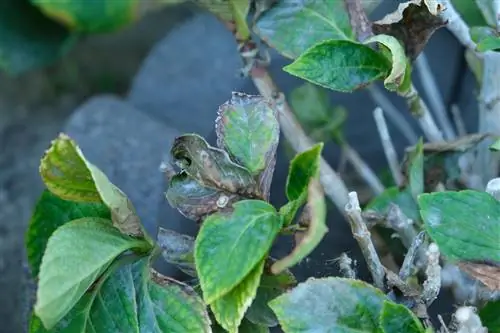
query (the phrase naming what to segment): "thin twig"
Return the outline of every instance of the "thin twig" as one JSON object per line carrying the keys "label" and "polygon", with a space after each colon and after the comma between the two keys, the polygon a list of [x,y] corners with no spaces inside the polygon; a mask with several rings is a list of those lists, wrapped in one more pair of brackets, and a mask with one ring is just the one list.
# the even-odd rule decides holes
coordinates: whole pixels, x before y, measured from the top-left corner
{"label": "thin twig", "polygon": [[373,84],[367,87],[367,89],[374,102],[381,107],[387,117],[396,128],[406,139],[410,145],[416,144],[418,140],[418,136],[413,128],[407,120],[388,98],[385,95],[380,88]]}
{"label": "thin twig", "polygon": [[348,218],[353,236],[357,240],[372,276],[375,286],[381,290],[385,290],[384,280],[385,274],[385,270],[380,260],[370,237],[370,233],[367,228],[362,218],[358,197],[356,192],[350,192],[348,196],[349,197],[348,202],[345,207],[345,212]]}
{"label": "thin twig", "polygon": [[441,325],[439,333],[450,333],[450,332],[441,315],[438,314],[437,317],[440,324]]}
{"label": "thin twig", "polygon": [[391,203],[386,215],[387,223],[391,228],[397,232],[403,244],[406,248],[410,248],[413,241],[417,235],[417,233],[413,224],[413,221],[406,216],[398,205]]}
{"label": "thin twig", "polygon": [[427,250],[427,258],[426,279],[423,285],[422,298],[426,305],[430,306],[437,297],[439,293],[441,286],[441,267],[439,263],[439,259],[440,255],[439,248],[436,243],[431,243]]}
{"label": "thin twig", "polygon": [[459,105],[453,104],[451,107],[451,111],[452,115],[457,131],[459,137],[465,136],[467,135],[467,131],[465,125],[465,124],[461,115],[461,112],[458,106]]}
{"label": "thin twig", "polygon": [[359,155],[350,145],[344,143],[342,149],[347,159],[357,172],[365,181],[373,191],[375,195],[379,195],[386,189],[378,177],[372,169]]}
{"label": "thin twig", "polygon": [[429,99],[430,105],[434,111],[440,126],[446,139],[451,140],[456,138],[456,135],[452,127],[449,117],[448,117],[446,108],[438,87],[429,65],[426,55],[422,52],[417,58],[415,62],[425,93]]}
{"label": "thin twig", "polygon": [[389,133],[385,120],[382,109],[378,106],[373,113],[376,124],[381,140],[385,155],[391,171],[393,178],[395,182],[398,186],[402,184],[404,179],[400,169],[396,152]]}
{"label": "thin twig", "polygon": [[352,266],[353,265],[353,261],[344,251],[337,259],[338,264],[340,273],[342,276],[348,278],[353,279],[357,278],[354,270]]}
{"label": "thin twig", "polygon": [[399,272],[399,276],[401,280],[406,281],[409,276],[411,276],[411,269],[415,260],[417,253],[424,241],[425,236],[425,232],[420,232],[414,239],[405,256],[403,263]]}

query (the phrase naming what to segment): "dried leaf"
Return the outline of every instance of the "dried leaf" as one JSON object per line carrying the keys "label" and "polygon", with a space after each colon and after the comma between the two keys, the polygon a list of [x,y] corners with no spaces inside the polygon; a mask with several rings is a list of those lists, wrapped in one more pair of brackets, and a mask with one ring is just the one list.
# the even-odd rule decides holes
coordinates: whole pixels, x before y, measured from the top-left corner
{"label": "dried leaf", "polygon": [[374,34],[385,34],[393,36],[403,43],[407,57],[413,60],[415,60],[430,38],[433,33],[438,29],[447,24],[438,15],[443,9],[441,5],[432,0],[412,0],[399,5],[396,11],[387,15],[383,19],[373,23],[372,27]]}
{"label": "dried leaf", "polygon": [[257,185],[250,172],[245,168],[233,162],[226,151],[212,147],[201,136],[194,134],[186,134],[175,139],[171,150],[171,154],[175,163],[187,174],[205,187],[214,188],[232,193],[257,197],[260,196]]}
{"label": "dried leaf", "polygon": [[500,264],[496,263],[478,262],[459,262],[458,265],[460,269],[473,277],[481,282],[487,287],[492,290],[496,291],[500,291]]}

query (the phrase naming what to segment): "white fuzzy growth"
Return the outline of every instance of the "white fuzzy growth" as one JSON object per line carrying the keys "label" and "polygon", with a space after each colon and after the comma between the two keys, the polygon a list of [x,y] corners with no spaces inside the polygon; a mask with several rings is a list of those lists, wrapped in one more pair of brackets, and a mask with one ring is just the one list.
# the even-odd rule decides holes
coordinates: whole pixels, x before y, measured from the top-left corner
{"label": "white fuzzy growth", "polygon": [[483,327],[480,319],[476,312],[474,307],[465,306],[458,309],[455,314],[455,318],[458,324],[458,327],[456,333],[486,333],[489,331]]}
{"label": "white fuzzy growth", "polygon": [[493,178],[495,179],[491,179],[487,184],[486,188],[486,192],[493,196],[497,201],[500,201],[500,178]]}

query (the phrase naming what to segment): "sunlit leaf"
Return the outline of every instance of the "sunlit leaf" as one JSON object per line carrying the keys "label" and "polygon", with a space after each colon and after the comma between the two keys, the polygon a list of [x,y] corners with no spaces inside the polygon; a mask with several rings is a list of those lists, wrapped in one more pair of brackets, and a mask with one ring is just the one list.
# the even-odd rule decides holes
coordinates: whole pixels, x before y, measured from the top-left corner
{"label": "sunlit leaf", "polygon": [[244,279],[267,254],[273,242],[281,227],[281,219],[274,207],[264,201],[252,200],[243,200],[234,204],[234,211],[227,213],[216,213],[209,216],[203,223],[195,243],[195,262],[204,300],[208,305],[229,292]]}
{"label": "sunlit leaf", "polygon": [[367,85],[378,79],[384,78],[391,71],[391,65],[389,60],[381,54],[367,46],[355,42],[344,40],[329,40],[316,44],[302,54],[291,64],[285,67],[284,70],[293,75],[323,87],[342,92],[351,92]]}

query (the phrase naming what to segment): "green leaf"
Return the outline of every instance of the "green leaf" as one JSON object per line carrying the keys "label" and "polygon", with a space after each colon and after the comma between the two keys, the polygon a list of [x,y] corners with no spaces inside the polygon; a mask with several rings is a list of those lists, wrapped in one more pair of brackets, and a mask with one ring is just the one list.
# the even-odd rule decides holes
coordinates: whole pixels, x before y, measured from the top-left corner
{"label": "green leaf", "polygon": [[270,332],[269,328],[263,325],[261,325],[255,324],[247,320],[243,319],[242,323],[239,328],[239,333],[268,333]]}
{"label": "green leaf", "polygon": [[486,25],[487,23],[476,3],[476,1],[450,0],[457,11],[467,24],[467,25],[471,27],[475,26]]}
{"label": "green leaf", "polygon": [[[133,264],[123,265],[118,269],[114,269],[100,280],[94,289],[88,291],[68,314],[51,332],[66,333],[113,332],[133,333],[192,332],[197,333],[210,332],[210,323],[206,309],[202,301],[190,287],[176,282],[170,279],[166,280],[155,274],[151,275],[149,271],[149,258],[145,258]],[[38,318],[33,317],[30,326],[30,333],[46,333]]]}
{"label": "green leaf", "polygon": [[[256,33],[268,44],[285,56],[294,59],[311,47],[317,43],[328,39],[345,40],[354,40],[355,38],[344,3],[341,1],[311,1],[281,0],[259,18],[255,27]],[[300,31],[300,38],[297,38],[296,31]],[[294,30],[289,28],[294,26]]]}
{"label": "green leaf", "polygon": [[239,195],[230,193],[204,186],[192,178],[186,172],[182,172],[170,178],[169,186],[166,193],[166,197],[170,205],[175,208],[184,216],[195,221],[201,221],[207,216],[224,208],[241,199]]}
{"label": "green leaf", "polygon": [[500,38],[496,30],[490,27],[480,26],[476,27],[470,27],[470,34],[471,38],[477,45],[476,50],[480,52],[484,52],[492,50],[496,50],[500,49]]}
{"label": "green leaf", "polygon": [[313,83],[336,91],[345,92],[351,92],[367,85],[378,79],[385,77],[389,72],[391,68],[390,62],[381,54],[364,45],[358,43],[345,40],[329,40],[316,44],[306,51],[291,64],[285,67],[284,70],[293,75]]}
{"label": "green leaf", "polygon": [[311,332],[337,333],[342,332],[372,333],[381,332],[379,325],[379,318],[384,302],[389,299],[379,290],[362,281],[349,279],[328,277],[319,279],[311,278],[300,284],[290,292],[282,295],[270,302],[270,306],[276,314],[283,329],[286,333]]}
{"label": "green leaf", "polygon": [[223,296],[215,300],[210,306],[218,323],[225,329],[230,332],[238,332],[238,329],[247,310],[252,303],[256,295],[263,271],[265,260],[262,260],[261,263],[257,264],[249,274],[235,287],[229,292]]}
{"label": "green leaf", "polygon": [[394,303],[389,301],[384,301],[380,319],[380,323],[384,333],[399,333],[403,332],[408,333],[424,333],[425,329],[420,321],[408,308],[403,305]]}
{"label": "green leaf", "polygon": [[306,221],[307,231],[302,235],[299,242],[290,254],[274,263],[271,268],[271,271],[275,274],[277,274],[288,268],[293,266],[310,254],[318,245],[328,231],[328,227],[326,225],[326,204],[320,183],[316,180],[311,182],[308,189],[308,200],[306,208]]}
{"label": "green leaf", "polygon": [[401,85],[405,82],[406,71],[407,67],[407,61],[404,48],[401,44],[395,37],[387,35],[381,34],[370,37],[363,42],[366,44],[377,42],[388,48],[390,50],[392,57],[392,67],[391,71],[388,76],[384,79],[384,83],[385,87],[389,90],[395,91],[399,89]]}
{"label": "green leaf", "polygon": [[195,277],[197,276],[194,260],[194,247],[195,241],[194,237],[178,233],[172,230],[166,229],[159,227],[157,239],[157,244],[161,249],[163,258],[168,262],[177,266],[182,271],[190,276]]}
{"label": "green leaf", "polygon": [[328,141],[332,139],[339,141],[342,139],[342,127],[347,117],[347,111],[341,107],[331,107],[329,101],[328,90],[308,82],[306,82],[293,90],[290,95],[290,104],[298,120],[308,135],[313,140],[317,142]]}
{"label": "green leaf", "polygon": [[143,250],[147,245],[144,240],[139,240],[123,235],[106,220],[99,218],[83,218],[66,223],[57,229],[49,239],[40,268],[35,314],[43,321],[45,327],[49,329],[67,314],[85,292],[120,254],[131,249],[138,249]]}
{"label": "green leaf", "polygon": [[500,215],[500,203],[487,193],[468,190],[457,192],[439,192],[420,195],[418,201],[421,215],[427,232],[433,240],[439,247],[442,254],[452,261],[464,261],[468,260],[475,261],[487,261],[500,262]]}
{"label": "green leaf", "polygon": [[135,22],[138,18],[139,0],[122,0],[118,1],[98,0],[87,2],[76,0],[61,0],[57,1],[45,0],[30,0],[32,4],[38,7],[47,16],[65,25],[75,31],[88,33],[111,32]]}
{"label": "green leaf", "polygon": [[387,213],[391,203],[398,205],[406,216],[414,221],[420,220],[420,217],[417,204],[410,191],[407,189],[401,191],[397,186],[387,188],[384,192],[373,199],[366,206],[365,210],[373,210],[381,214],[385,214]]}
{"label": "green leaf", "polygon": [[500,51],[500,37],[487,37],[479,42],[476,47],[477,51],[481,52],[492,51]]}
{"label": "green leaf", "polygon": [[323,147],[323,143],[318,143],[309,149],[297,155],[291,162],[286,185],[286,192],[288,200],[297,200],[303,196],[307,192],[310,181],[313,178],[317,175],[319,171],[321,154]]}
{"label": "green leaf", "polygon": [[250,172],[245,168],[233,162],[224,150],[212,147],[201,137],[195,134],[188,134],[176,138],[171,149],[171,154],[176,164],[191,177],[204,186],[218,189],[232,193],[236,193],[244,195],[249,195],[258,193],[258,187]]}
{"label": "green leaf", "polygon": [[[276,109],[267,101],[260,96],[255,96],[234,92],[231,99],[219,107],[218,116],[216,120],[216,131],[218,140],[218,146],[222,149],[226,150],[238,163],[246,168],[254,175],[270,175],[266,180],[264,193],[268,193],[276,158],[276,150],[278,145],[280,132]],[[270,172],[265,170],[271,168]]]}
{"label": "green leaf", "polygon": [[195,262],[204,299],[208,305],[229,292],[244,279],[267,254],[281,227],[282,222],[274,207],[264,201],[254,200],[243,200],[234,204],[234,210],[230,213],[216,213],[210,216],[203,222],[195,243]]}
{"label": "green leaf", "polygon": [[132,204],[125,194],[117,187],[111,183],[104,173],[95,166],[86,160],[84,155],[74,141],[70,139],[67,135],[61,134],[57,139],[53,141],[51,146],[46,152],[40,163],[40,173],[45,184],[52,193],[63,199],[79,202],[103,202],[111,211],[113,224],[121,231],[126,234],[140,237],[144,236],[141,223]]}
{"label": "green leaf", "polygon": [[481,319],[483,326],[487,328],[489,333],[500,333],[500,315],[499,317],[500,309],[500,300],[489,302],[479,311],[479,315]]}
{"label": "green leaf", "polygon": [[106,206],[100,203],[80,203],[63,200],[53,194],[49,190],[44,190],[35,207],[34,213],[30,221],[26,237],[26,244],[28,261],[30,265],[32,275],[35,279],[38,276],[40,264],[47,245],[48,239],[57,228],[70,221],[85,217],[94,217],[110,219],[110,211]]}
{"label": "green leaf", "polygon": [[488,24],[488,25],[492,26],[496,26],[497,20],[497,13],[494,7],[493,1],[489,0],[476,0],[477,5],[483,16]]}
{"label": "green leaf", "polygon": [[496,151],[500,151],[500,139],[496,140],[493,144],[491,144],[489,148],[492,150]]}
{"label": "green leaf", "polygon": [[279,322],[271,308],[270,308],[268,303],[275,298],[279,296],[295,285],[297,282],[294,276],[289,270],[286,270],[276,275],[269,272],[266,272],[262,275],[259,287],[257,291],[257,294],[253,302],[246,312],[245,317],[252,323],[269,327],[277,326]]}
{"label": "green leaf", "polygon": [[197,3],[211,12],[223,21],[230,22],[235,24],[235,29],[238,34],[238,39],[243,40],[247,40],[250,36],[250,31],[246,21],[250,5],[250,0],[227,0],[223,1],[215,0],[193,0]]}
{"label": "green leaf", "polygon": [[417,197],[424,192],[424,165],[423,146],[423,142],[421,138],[416,146],[415,150],[411,152],[410,157],[409,182],[409,188],[412,195],[415,200],[417,200]]}
{"label": "green leaf", "polygon": [[73,46],[77,39],[76,36],[70,34],[68,30],[56,23],[46,17],[35,8],[25,1],[11,0],[0,1],[0,69],[5,71],[13,75],[17,75],[32,69],[38,68],[52,63],[58,58],[63,55]]}

